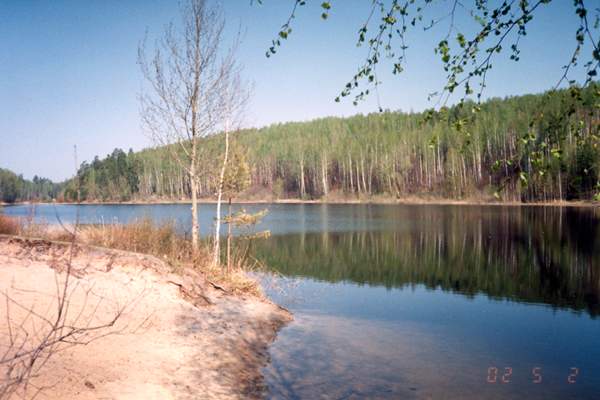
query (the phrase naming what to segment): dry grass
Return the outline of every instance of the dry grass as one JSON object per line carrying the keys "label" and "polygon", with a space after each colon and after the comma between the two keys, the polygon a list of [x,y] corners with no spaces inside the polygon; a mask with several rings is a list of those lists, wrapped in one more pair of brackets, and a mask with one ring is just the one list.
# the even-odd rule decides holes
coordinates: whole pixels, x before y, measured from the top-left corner
{"label": "dry grass", "polygon": [[236,263],[228,272],[221,266],[212,266],[212,246],[208,243],[201,243],[197,252],[193,252],[191,240],[178,232],[173,223],[155,224],[151,219],[145,218],[128,224],[84,225],[79,228],[78,240],[86,244],[153,255],[162,259],[172,266],[173,272],[177,273],[185,267],[191,267],[203,274],[212,282],[225,288],[229,291],[238,294],[262,295],[259,283],[248,276],[247,272],[254,268],[254,263],[248,259],[243,263]]}
{"label": "dry grass", "polygon": [[[78,226],[77,242],[91,245],[152,255],[161,259],[168,263],[176,273],[186,267],[191,267],[203,274],[210,281],[235,294],[262,296],[261,288],[257,281],[248,276],[247,272],[255,268],[256,263],[249,257],[241,257],[235,258],[232,267],[228,270],[221,266],[212,266],[212,246],[208,243],[201,243],[199,251],[193,252],[191,240],[178,232],[173,223],[155,224],[151,219],[147,218],[124,224],[88,225]],[[60,241],[71,241],[73,226],[61,227],[34,223],[25,218],[19,218],[7,216],[0,214],[0,234],[18,235],[28,237],[34,237]],[[241,254],[245,249],[234,249],[234,255]]]}
{"label": "dry grass", "polygon": [[17,235],[21,232],[21,226],[20,221],[16,218],[3,215],[0,214],[0,234]]}
{"label": "dry grass", "polygon": [[162,259],[168,260],[176,266],[181,263],[191,263],[196,264],[206,257],[203,250],[194,256],[190,241],[178,234],[173,224],[169,223],[158,225],[154,224],[150,219],[142,219],[128,224],[84,225],[80,226],[78,235],[81,241],[92,245],[154,255]]}
{"label": "dry grass", "polygon": [[48,230],[48,226],[46,224],[34,223],[33,218],[31,217],[16,217],[0,214],[0,234],[17,235],[31,237],[43,237]]}

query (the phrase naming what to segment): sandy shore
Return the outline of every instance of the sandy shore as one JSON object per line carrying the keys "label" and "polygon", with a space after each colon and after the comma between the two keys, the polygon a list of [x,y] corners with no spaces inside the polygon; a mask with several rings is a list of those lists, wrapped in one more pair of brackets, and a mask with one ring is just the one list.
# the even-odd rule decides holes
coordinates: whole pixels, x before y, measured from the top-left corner
{"label": "sandy shore", "polygon": [[[261,369],[268,361],[268,345],[274,340],[279,329],[291,319],[290,313],[268,301],[256,298],[244,298],[227,294],[203,280],[202,276],[192,271],[179,275],[169,274],[169,267],[155,257],[78,245],[71,254],[69,244],[0,235],[0,291],[10,297],[10,303],[1,298],[0,320],[9,322],[0,324],[0,345],[4,350],[10,343],[10,325],[14,337],[18,327],[29,330],[29,342],[46,329],[43,322],[21,324],[24,319],[35,320],[30,311],[51,319],[56,305],[57,282],[64,283],[69,257],[73,253],[69,289],[69,312],[67,320],[71,325],[94,326],[109,321],[122,311],[114,326],[89,334],[90,343],[73,345],[63,344],[31,381],[29,392],[38,387],[44,387],[37,398],[54,399],[245,399],[261,398],[265,390]],[[4,372],[0,366],[0,383]]]}

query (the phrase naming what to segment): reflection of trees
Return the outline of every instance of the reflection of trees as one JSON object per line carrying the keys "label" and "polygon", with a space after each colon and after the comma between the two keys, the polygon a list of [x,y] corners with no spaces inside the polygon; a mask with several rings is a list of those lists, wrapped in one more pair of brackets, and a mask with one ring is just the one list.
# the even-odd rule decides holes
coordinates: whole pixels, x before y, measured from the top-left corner
{"label": "reflection of trees", "polygon": [[[389,288],[422,283],[427,287],[454,291],[470,296],[481,292],[495,298],[508,298],[520,301],[544,302],[555,306],[587,311],[592,315],[600,315],[600,249],[600,221],[595,210],[549,208],[490,208],[470,207],[458,208],[442,207],[437,209],[415,208],[410,215],[395,216],[399,227],[393,231],[378,231],[289,235],[276,236],[262,243],[258,251],[268,265],[287,275],[303,276],[331,282],[346,281],[372,285],[383,285]],[[394,208],[389,208],[383,218],[394,219]]]}

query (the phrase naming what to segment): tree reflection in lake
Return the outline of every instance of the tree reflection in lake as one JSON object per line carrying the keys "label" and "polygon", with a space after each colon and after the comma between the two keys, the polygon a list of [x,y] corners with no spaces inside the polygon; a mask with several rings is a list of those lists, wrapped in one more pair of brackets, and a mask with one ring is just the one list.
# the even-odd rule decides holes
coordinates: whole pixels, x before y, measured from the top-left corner
{"label": "tree reflection in lake", "polygon": [[330,282],[344,281],[395,288],[418,284],[460,293],[469,296],[480,293],[496,298],[505,298],[518,301],[546,303],[556,307],[584,310],[593,316],[600,314],[600,210],[581,208],[536,207],[413,207],[408,214],[404,208],[387,207],[378,217],[398,223],[378,230],[340,232],[300,233],[277,235],[258,245],[257,252],[266,265],[287,276],[307,277]]}

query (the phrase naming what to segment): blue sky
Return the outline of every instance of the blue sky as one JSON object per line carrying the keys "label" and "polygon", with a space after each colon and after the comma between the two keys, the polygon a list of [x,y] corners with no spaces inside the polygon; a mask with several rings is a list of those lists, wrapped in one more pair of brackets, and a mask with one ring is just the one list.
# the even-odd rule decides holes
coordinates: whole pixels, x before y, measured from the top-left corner
{"label": "blue sky", "polygon": [[[90,160],[96,155],[104,156],[116,147],[136,150],[152,145],[140,127],[138,96],[142,86],[142,78],[136,60],[138,44],[147,30],[151,37],[159,35],[169,21],[177,21],[179,9],[176,1],[159,0],[129,1],[55,1],[1,0],[0,5],[0,167],[8,168],[29,178],[36,174],[58,180],[71,176],[74,172],[73,146],[77,144],[79,161]],[[347,115],[377,111],[377,105],[374,96],[356,107],[349,102],[336,103],[332,101],[365,57],[364,49],[355,47],[356,33],[369,9],[370,0],[353,0],[335,1],[328,21],[320,20],[319,0],[299,10],[292,35],[276,55],[268,59],[263,54],[290,12],[294,0],[264,0],[261,6],[246,0],[221,1],[228,22],[227,40],[231,39],[240,26],[243,33],[243,42],[238,53],[246,78],[254,83],[254,92],[246,114],[245,126],[260,126],[293,120],[306,120],[329,115]],[[543,91],[554,85],[562,73],[561,68],[572,52],[577,21],[570,0],[556,0],[534,17],[528,36],[522,43],[523,56],[518,64],[501,57],[494,66],[485,96],[504,96]],[[419,111],[432,105],[427,99],[427,94],[444,86],[444,72],[432,49],[439,39],[439,32],[424,33],[416,31],[408,37],[407,72],[395,78],[382,66],[380,96],[381,105],[392,110]]]}

